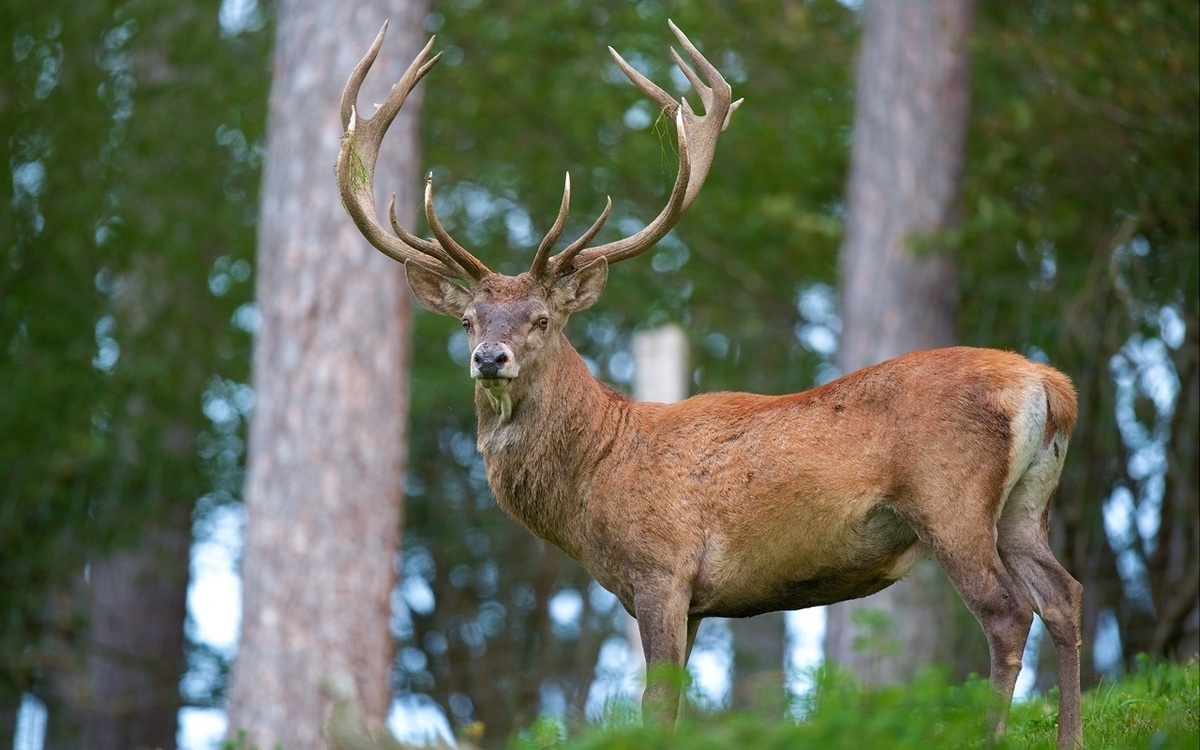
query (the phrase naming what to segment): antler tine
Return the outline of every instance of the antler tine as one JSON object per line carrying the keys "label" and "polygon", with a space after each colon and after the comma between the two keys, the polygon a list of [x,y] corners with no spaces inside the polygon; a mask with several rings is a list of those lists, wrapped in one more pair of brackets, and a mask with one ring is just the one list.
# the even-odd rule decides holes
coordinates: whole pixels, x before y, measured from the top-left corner
{"label": "antler tine", "polygon": [[[691,67],[685,64],[676,50],[672,49],[671,53],[678,67],[696,90],[706,111],[712,107],[712,89],[703,84]],[[721,128],[722,132],[727,127],[733,112],[737,110],[745,100],[741,98],[729,104],[726,116]],[[681,96],[681,104],[687,111],[692,112],[688,102]]]}
{"label": "antler tine", "polygon": [[489,269],[451,237],[438,218],[434,209],[433,192],[433,176],[431,171],[426,178],[424,205],[426,216],[430,227],[442,248],[469,277],[472,282],[477,282],[492,273]]}
{"label": "antler tine", "polygon": [[664,111],[669,117],[674,115],[674,110],[680,105],[669,94],[630,65],[613,47],[609,46],[608,49],[615,62],[630,81],[649,98],[657,104],[660,110]]}
{"label": "antler tine", "polygon": [[[732,90],[715,66],[705,58],[690,40],[672,21],[668,20],[669,27],[695,67],[695,71],[685,63],[675,48],[670,51],[676,64],[697,92],[706,113],[702,118],[695,114],[685,98],[681,99],[685,122],[693,138],[692,144],[696,151],[692,163],[693,174],[683,208],[687,209],[695,199],[707,176],[715,150],[716,140],[726,127],[732,114],[741,104],[743,100],[732,103]],[[706,85],[697,72],[710,82]]]}
{"label": "antler tine", "polygon": [[412,247],[418,248],[450,268],[458,268],[458,264],[446,253],[438,243],[413,234],[400,224],[395,212],[396,194],[392,193],[389,203],[388,212],[390,223],[394,232],[401,241]]}
{"label": "antler tine", "polygon": [[428,58],[437,38],[433,36],[408,67],[399,81],[393,85],[386,99],[371,117],[363,117],[357,112],[356,102],[361,86],[372,66],[382,45],[388,26],[385,22],[368,51],[352,71],[341,98],[340,112],[345,129],[335,170],[342,203],[360,231],[371,244],[386,255],[400,262],[413,262],[444,275],[474,282],[490,272],[481,263],[455,243],[453,249],[416,236],[404,229],[395,217],[394,195],[388,213],[395,234],[390,234],[380,225],[374,197],[374,172],[382,140],[410,92],[441,58],[441,53]]}
{"label": "antler tine", "polygon": [[561,234],[566,222],[569,213],[570,193],[570,174],[566,173],[563,194],[558,215],[554,223],[541,242],[538,247],[530,271],[533,278],[540,279],[545,277],[551,249]]}
{"label": "antler tine", "polygon": [[[582,267],[600,257],[606,257],[611,264],[636,256],[654,245],[679,221],[685,209],[684,203],[691,172],[686,132],[682,128],[682,110],[676,110],[676,124],[679,131],[679,172],[666,205],[655,219],[636,233],[623,239],[592,248],[579,247],[574,253],[573,263],[568,264],[567,250],[551,260],[555,270],[563,274],[568,273],[571,267]],[[610,201],[601,219],[606,219],[611,205]]]}
{"label": "antler tine", "polygon": [[600,215],[587,231],[556,256],[551,277],[561,277],[570,272],[573,267],[573,262],[580,251],[584,249],[587,245],[601,230],[610,214],[612,207],[611,197],[606,197],[606,204]]}
{"label": "antler tine", "polygon": [[609,48],[615,62],[635,86],[676,123],[679,154],[679,172],[666,205],[656,218],[636,233],[626,238],[592,248],[570,247],[573,257],[567,257],[567,250],[552,258],[550,263],[556,275],[561,276],[600,257],[605,257],[611,264],[635,256],[651,247],[671,230],[694,200],[707,177],[720,133],[725,129],[732,113],[742,101],[731,103],[732,90],[718,70],[699,51],[672,21],[669,26],[695,66],[697,73],[686,65],[680,55],[672,50],[674,59],[698,93],[706,111],[698,116],[684,99],[676,100],[630,65],[613,48]]}

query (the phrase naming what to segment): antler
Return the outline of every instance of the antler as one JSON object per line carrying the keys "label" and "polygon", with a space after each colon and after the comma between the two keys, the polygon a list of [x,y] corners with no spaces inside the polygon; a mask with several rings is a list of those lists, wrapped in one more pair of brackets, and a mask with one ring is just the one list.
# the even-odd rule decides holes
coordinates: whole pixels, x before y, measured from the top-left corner
{"label": "antler", "polygon": [[676,100],[632,67],[610,46],[609,50],[617,64],[630,80],[670,118],[675,121],[678,143],[679,171],[667,204],[655,219],[638,232],[626,238],[592,248],[585,247],[599,230],[611,210],[611,199],[596,223],[577,241],[552,258],[544,258],[565,223],[569,201],[569,179],[566,187],[558,218],[539,249],[530,273],[555,280],[601,257],[613,263],[636,256],[654,245],[673,228],[696,197],[710,169],[718,138],[743,100],[731,101],[733,91],[720,73],[698,50],[673,22],[668,21],[670,28],[700,74],[692,70],[675,50],[671,50],[675,62],[698,93],[705,111],[704,115],[696,115],[686,99]]}
{"label": "antler", "polygon": [[[697,92],[706,113],[697,116],[685,98],[678,101],[633,68],[610,46],[609,51],[625,75],[676,124],[680,168],[666,206],[653,221],[629,237],[592,248],[586,247],[603,226],[612,208],[611,198],[594,224],[578,239],[552,258],[550,253],[566,222],[569,211],[570,183],[568,174],[558,216],[537,250],[530,272],[533,277],[550,283],[603,256],[610,264],[636,256],[651,247],[672,229],[696,197],[710,169],[718,138],[742,100],[731,102],[731,88],[718,71],[670,20],[669,26],[697,70],[693,71],[673,48],[671,56]],[[349,77],[341,102],[341,116],[345,129],[335,171],[342,202],[363,235],[380,251],[400,262],[414,262],[430,270],[474,284],[493,273],[450,236],[434,211],[431,174],[426,179],[424,206],[427,220],[436,239],[425,239],[412,234],[396,220],[394,193],[387,209],[394,234],[387,233],[378,222],[373,189],[374,170],[383,137],[412,89],[441,58],[441,52],[426,61],[437,37],[431,38],[371,118],[360,117],[355,104],[359,90],[381,47],[387,28],[386,21],[370,48]]]}
{"label": "antler", "polygon": [[382,139],[414,87],[441,58],[441,52],[426,61],[437,37],[432,37],[391,90],[372,117],[361,117],[357,111],[356,103],[359,91],[382,45],[388,25],[386,21],[367,53],[353,70],[343,92],[340,108],[345,129],[336,165],[336,178],[343,205],[367,240],[381,252],[400,262],[413,262],[444,275],[474,284],[492,272],[454,240],[442,226],[433,208],[432,175],[427,176],[425,191],[425,213],[437,241],[418,237],[402,227],[395,214],[395,193],[389,203],[388,212],[394,235],[387,233],[378,222],[373,183],[375,167]]}

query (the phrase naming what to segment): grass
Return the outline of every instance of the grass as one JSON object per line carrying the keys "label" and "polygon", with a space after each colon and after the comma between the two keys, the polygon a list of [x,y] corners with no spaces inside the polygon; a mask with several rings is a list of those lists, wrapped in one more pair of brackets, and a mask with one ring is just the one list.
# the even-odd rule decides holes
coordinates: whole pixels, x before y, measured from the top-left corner
{"label": "grass", "polygon": [[[1057,694],[1013,705],[1007,736],[998,743],[987,743],[984,722],[989,693],[985,680],[973,679],[964,684],[950,685],[936,672],[927,673],[908,686],[864,690],[846,676],[823,670],[817,673],[817,689],[795,709],[804,720],[778,720],[753,712],[687,712],[674,733],[657,726],[638,727],[629,706],[614,706],[606,720],[569,734],[558,720],[545,720],[532,726],[510,742],[511,750],[640,750],[647,748],[710,750],[753,747],[768,750],[803,747],[860,749],[866,747],[921,750],[944,748],[1054,748],[1057,729]],[[1131,674],[1099,686],[1084,695],[1083,708],[1085,743],[1088,748],[1200,749],[1200,664],[1195,659],[1185,664],[1141,660]]]}

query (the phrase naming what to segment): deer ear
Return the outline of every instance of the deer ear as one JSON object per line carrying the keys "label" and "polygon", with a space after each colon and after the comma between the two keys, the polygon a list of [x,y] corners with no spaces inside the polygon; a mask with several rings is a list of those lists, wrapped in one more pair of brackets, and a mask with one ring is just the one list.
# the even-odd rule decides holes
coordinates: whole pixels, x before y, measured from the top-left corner
{"label": "deer ear", "polygon": [[406,276],[410,287],[420,303],[430,311],[452,317],[461,317],[472,298],[469,292],[448,278],[438,273],[428,270],[413,262],[405,262]]}
{"label": "deer ear", "polygon": [[567,315],[590,307],[599,299],[607,280],[608,262],[603,256],[593,262],[579,269],[557,282],[551,289],[551,302],[554,308]]}

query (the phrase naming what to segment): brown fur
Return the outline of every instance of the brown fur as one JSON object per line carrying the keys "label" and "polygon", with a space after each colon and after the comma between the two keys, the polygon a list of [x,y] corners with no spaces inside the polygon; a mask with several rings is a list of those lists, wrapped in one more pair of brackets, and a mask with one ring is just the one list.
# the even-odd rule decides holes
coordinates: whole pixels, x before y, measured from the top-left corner
{"label": "brown fur", "polygon": [[[596,380],[560,330],[569,314],[593,303],[606,269],[581,269],[566,288],[541,286],[527,277],[489,277],[476,293],[448,290],[430,272],[410,267],[412,287],[427,307],[466,319],[472,346],[508,345],[515,378],[477,381],[478,446],[487,466],[489,484],[500,506],[535,534],[572,555],[638,619],[648,663],[685,663],[699,619],[710,616],[741,616],[819,605],[868,595],[893,583],[928,553],[936,557],[988,636],[994,685],[1000,698],[994,722],[1001,733],[1034,610],[1044,618],[1060,653],[1060,744],[1079,743],[1078,631],[1082,589],[1054,560],[1047,543],[1044,519],[1075,420],[1075,394],[1067,376],[1010,352],[962,347],[916,352],[858,371],[806,392],[783,396],[709,392],[674,404],[636,403]],[[678,697],[671,687],[651,684],[645,699],[673,716]],[[497,393],[509,401],[510,411],[498,410]],[[537,326],[541,316],[551,320],[545,332]]]}

